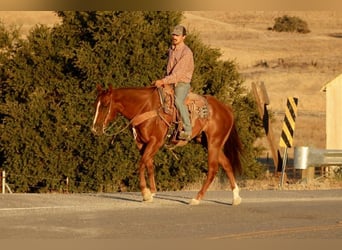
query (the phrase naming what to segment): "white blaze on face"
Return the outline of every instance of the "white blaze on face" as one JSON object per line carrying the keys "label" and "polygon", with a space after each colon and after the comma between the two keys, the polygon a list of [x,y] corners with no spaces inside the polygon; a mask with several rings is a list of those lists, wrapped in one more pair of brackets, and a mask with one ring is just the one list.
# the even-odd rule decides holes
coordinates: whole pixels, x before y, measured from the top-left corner
{"label": "white blaze on face", "polygon": [[101,102],[99,101],[97,105],[96,111],[93,123],[93,129],[95,125],[95,123],[96,123],[99,112],[99,107],[100,109]]}

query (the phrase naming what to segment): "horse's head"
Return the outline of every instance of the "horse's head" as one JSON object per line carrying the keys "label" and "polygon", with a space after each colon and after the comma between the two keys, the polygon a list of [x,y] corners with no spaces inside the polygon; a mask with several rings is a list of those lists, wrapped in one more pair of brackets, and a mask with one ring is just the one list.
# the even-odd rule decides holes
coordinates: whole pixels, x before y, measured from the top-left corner
{"label": "horse's head", "polygon": [[96,110],[93,122],[92,128],[92,132],[96,135],[101,135],[105,133],[106,133],[106,129],[108,128],[109,124],[115,117],[116,113],[113,101],[112,94],[113,90],[111,84],[108,90],[103,89],[100,85],[97,85],[97,89],[98,93],[96,100],[94,104]]}

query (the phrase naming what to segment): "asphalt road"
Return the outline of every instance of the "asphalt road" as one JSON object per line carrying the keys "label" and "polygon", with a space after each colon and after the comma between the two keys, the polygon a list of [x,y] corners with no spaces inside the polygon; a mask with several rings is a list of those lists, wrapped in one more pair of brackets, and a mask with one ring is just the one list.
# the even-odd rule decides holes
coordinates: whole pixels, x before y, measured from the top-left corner
{"label": "asphalt road", "polygon": [[231,199],[232,193],[228,191],[209,191],[200,205],[196,206],[187,205],[188,201],[195,196],[196,192],[159,192],[152,203],[141,202],[140,193],[82,194],[10,194],[0,195],[0,239],[138,239],[203,239],[207,240],[230,239],[342,239],[342,190],[296,191],[281,191],[277,190],[259,191],[247,191],[241,190],[242,204],[238,206],[231,206]]}

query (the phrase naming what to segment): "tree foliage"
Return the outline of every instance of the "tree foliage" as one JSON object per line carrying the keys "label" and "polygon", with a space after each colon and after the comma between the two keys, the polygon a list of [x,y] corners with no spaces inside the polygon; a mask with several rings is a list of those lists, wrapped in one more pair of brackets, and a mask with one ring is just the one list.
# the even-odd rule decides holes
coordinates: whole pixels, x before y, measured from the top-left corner
{"label": "tree foliage", "polygon": [[[112,137],[95,137],[90,131],[94,110],[93,103],[96,96],[95,84],[119,86],[149,86],[152,81],[162,77],[165,71],[171,28],[180,23],[183,17],[181,12],[131,11],[89,11],[85,12],[61,11],[56,13],[61,19],[61,23],[52,28],[42,25],[35,26],[26,39],[19,39],[18,30],[7,30],[4,25],[0,25],[0,62],[2,66],[0,71],[1,87],[0,119],[1,139],[0,164],[7,172],[11,188],[17,192],[32,192],[63,191],[67,185],[70,192],[138,190],[137,163],[139,156],[130,130],[124,130],[116,136],[115,143],[110,144]],[[253,143],[260,134],[260,124],[252,98],[242,86],[243,82],[238,72],[234,61],[219,61],[220,52],[202,43],[196,34],[189,34],[186,43],[194,50],[195,70],[193,81],[194,92],[214,95],[224,102],[232,104],[235,111],[238,129],[245,149],[244,159],[245,177],[254,177],[260,174],[260,167],[255,160],[258,149],[253,147]],[[206,170],[206,150],[193,141],[186,146],[175,151],[180,160],[176,160],[168,150],[162,149],[157,155],[155,161],[157,182],[159,190],[175,190],[180,189],[191,183],[200,181]],[[119,131],[125,124],[125,119],[117,118],[115,130]]]}

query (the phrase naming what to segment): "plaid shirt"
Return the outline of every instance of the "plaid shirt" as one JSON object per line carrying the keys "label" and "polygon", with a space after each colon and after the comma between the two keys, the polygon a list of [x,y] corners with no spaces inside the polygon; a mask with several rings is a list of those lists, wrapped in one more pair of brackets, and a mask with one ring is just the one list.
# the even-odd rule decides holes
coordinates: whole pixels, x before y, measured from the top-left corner
{"label": "plaid shirt", "polygon": [[188,46],[183,43],[176,46],[172,46],[169,50],[169,54],[167,68],[167,76],[162,79],[166,85],[172,83],[176,84],[182,82],[186,83],[190,83],[191,81],[194,69],[194,63],[193,54],[191,50]]}

